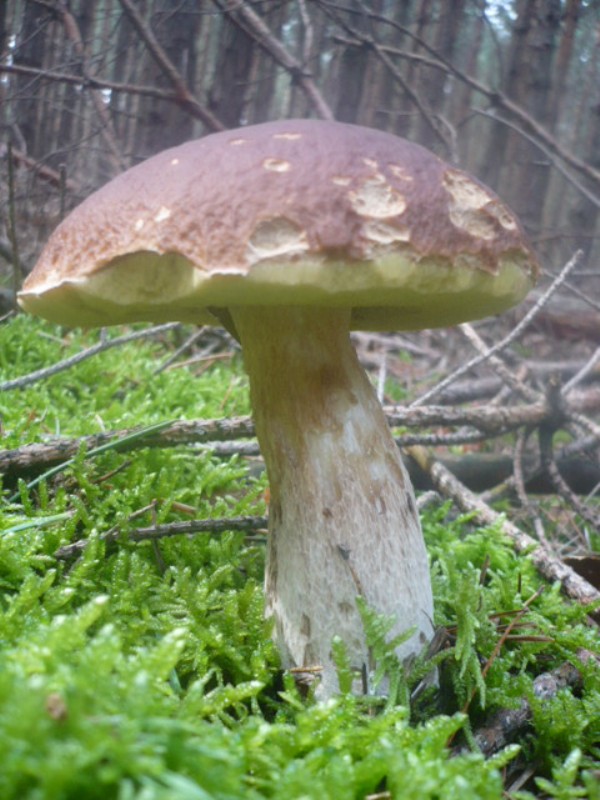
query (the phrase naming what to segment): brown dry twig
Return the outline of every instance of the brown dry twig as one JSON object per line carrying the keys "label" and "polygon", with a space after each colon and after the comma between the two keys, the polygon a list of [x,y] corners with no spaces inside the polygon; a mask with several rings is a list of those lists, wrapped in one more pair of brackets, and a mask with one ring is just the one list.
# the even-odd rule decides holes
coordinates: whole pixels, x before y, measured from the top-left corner
{"label": "brown dry twig", "polygon": [[0,393],[23,388],[37,382],[69,369],[85,360],[109,349],[137,340],[147,338],[173,330],[179,327],[179,323],[167,323],[153,327],[133,332],[114,339],[103,339],[95,345],[79,352],[68,358],[51,365],[18,378],[0,383]]}
{"label": "brown dry twig", "polygon": [[434,485],[442,495],[451,498],[460,510],[473,514],[478,523],[487,526],[497,525],[502,533],[510,539],[518,553],[528,553],[536,568],[548,581],[560,583],[565,593],[570,597],[585,605],[600,602],[600,592],[570,568],[544,545],[536,540],[492,509],[459,481],[440,462],[433,459],[424,448],[416,446],[408,449],[409,454],[430,477]]}
{"label": "brown dry twig", "polygon": [[[120,540],[133,542],[152,541],[172,536],[221,533],[229,531],[253,532],[267,528],[268,521],[266,517],[254,516],[195,520],[155,525],[124,531],[121,527],[117,526],[99,536],[100,541],[107,543],[112,543]],[[90,539],[82,539],[60,548],[54,554],[57,559],[68,560],[79,556],[89,544]]]}
{"label": "brown dry twig", "polygon": [[[126,452],[144,447],[172,447],[184,445],[232,442],[254,436],[254,426],[249,416],[229,419],[175,421],[168,423],[160,430],[146,436],[132,437],[139,429],[125,429],[70,439],[62,438],[45,443],[32,444],[11,450],[0,451],[0,473],[10,475],[48,468],[74,457],[83,448],[88,451],[115,441],[115,450]],[[550,419],[548,408],[542,402],[509,408],[486,406],[465,409],[440,406],[388,409],[387,418],[391,427],[471,426],[488,436],[502,435],[524,425],[537,426]],[[105,349],[139,337],[142,331],[135,334],[102,343],[79,354],[79,361]],[[588,408],[586,395],[582,393],[571,398],[569,408]],[[39,372],[11,382],[14,386],[20,380],[19,388],[41,378]],[[146,336],[170,329],[170,324],[146,330]],[[76,363],[76,356],[59,363],[64,370]],[[56,373],[58,365],[46,369],[43,378]],[[600,397],[593,393],[592,398],[596,408],[600,408]],[[398,437],[402,445],[406,445],[412,440]],[[421,441],[429,441],[426,434],[419,437]],[[119,446],[119,440],[125,440],[123,446]],[[0,389],[8,385],[1,384]]]}
{"label": "brown dry twig", "polygon": [[[477,729],[474,733],[474,742],[486,758],[490,757],[505,747],[530,723],[533,713],[531,700],[524,697],[517,708],[497,710],[486,724]],[[533,680],[532,692],[533,698],[539,702],[545,702],[556,696],[559,691],[566,687],[576,688],[582,684],[582,676],[580,670],[573,664],[566,662],[550,672],[543,673]],[[595,657],[586,651],[580,651],[579,658],[583,664]],[[463,746],[458,746],[452,751],[455,755],[466,753],[470,749]]]}

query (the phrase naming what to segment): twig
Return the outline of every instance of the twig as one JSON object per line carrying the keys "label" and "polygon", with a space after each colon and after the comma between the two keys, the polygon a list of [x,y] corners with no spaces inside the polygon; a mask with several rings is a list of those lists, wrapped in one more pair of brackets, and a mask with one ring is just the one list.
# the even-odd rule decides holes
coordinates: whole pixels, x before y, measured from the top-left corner
{"label": "twig", "polygon": [[106,339],[68,358],[51,365],[18,378],[0,383],[0,393],[16,389],[20,389],[69,369],[85,360],[109,349],[123,345],[136,340],[152,337],[177,328],[180,323],[167,323],[147,329],[136,331],[114,339]]}
{"label": "twig", "polygon": [[[162,422],[148,428],[135,431],[116,442],[112,440],[89,451],[88,456],[92,457],[110,450],[118,449],[118,444],[124,447],[133,442],[160,431],[165,427],[166,423]],[[30,489],[34,488],[43,481],[48,479],[63,471],[74,463],[75,458],[71,458],[49,469],[28,483],[25,488]],[[18,492],[9,498],[9,502],[14,502],[19,496]]]}
{"label": "twig", "polygon": [[410,406],[413,407],[422,404],[440,392],[458,378],[479,364],[498,354],[517,339],[546,304],[550,298],[560,287],[573,269],[577,266],[583,255],[580,249],[571,258],[548,288],[529,311],[508,335],[495,345],[488,349],[485,353],[475,357],[457,369],[438,384],[415,400]]}
{"label": "twig", "polygon": [[[580,502],[576,495],[573,493],[560,473],[553,452],[553,429],[547,425],[541,425],[538,431],[538,435],[542,465],[553,482],[556,491],[575,511],[579,515],[596,529],[600,531],[600,516],[592,512],[585,504]],[[582,543],[587,547],[587,541]]]}
{"label": "twig", "polygon": [[[228,531],[255,531],[267,528],[268,522],[267,517],[257,516],[195,520],[156,525],[125,531],[118,526],[99,536],[100,541],[109,543],[121,540],[134,542],[149,541],[154,541],[161,538],[183,535],[222,533]],[[82,539],[60,548],[54,554],[55,558],[62,560],[71,559],[80,555],[89,543],[90,539]]]}
{"label": "twig", "polygon": [[[61,186],[61,176],[60,172],[51,168],[32,158],[17,148],[11,147],[7,154],[8,158],[20,165],[34,172],[36,176],[59,190]],[[79,191],[79,185],[74,181],[70,179],[66,179],[65,184],[65,188],[74,192]],[[0,72],[2,72],[2,65],[0,65]],[[77,82],[82,83],[79,77]]]}
{"label": "twig", "polygon": [[[474,731],[474,741],[485,757],[490,757],[504,748],[522,730],[530,723],[533,713],[530,700],[524,697],[517,708],[501,709],[494,714],[487,724]],[[569,686],[574,687],[580,686],[582,682],[582,676],[579,670],[573,665],[567,662],[550,672],[544,673],[535,678],[533,682],[533,697],[542,702],[555,697],[560,690]],[[595,656],[585,651],[580,651],[579,656],[584,663]],[[452,750],[456,756],[468,752],[467,747],[461,746]]]}
{"label": "twig", "polygon": [[[0,73],[8,73],[24,75],[71,85],[88,89],[105,89],[111,92],[138,95],[154,98],[181,105],[181,97],[177,92],[157,87],[130,83],[125,83],[90,75],[84,76],[61,72],[53,70],[36,68],[19,64],[0,64]],[[199,117],[193,107],[185,109],[194,117]]]}
{"label": "twig", "polygon": [[541,542],[546,546],[550,547],[549,543],[546,537],[544,527],[541,519],[538,513],[534,511],[533,506],[527,495],[523,470],[523,463],[524,449],[528,438],[532,431],[531,427],[520,429],[517,435],[514,453],[513,468],[513,484],[516,490],[517,497],[523,508],[529,512],[537,538]]}
{"label": "twig", "polygon": [[424,448],[414,447],[408,449],[408,453],[430,477],[436,489],[442,494],[451,498],[462,511],[473,513],[479,524],[499,526],[499,530],[511,540],[517,552],[528,554],[537,570],[548,580],[559,582],[567,595],[585,605],[600,602],[600,592],[560,560],[543,545],[521,530],[515,525],[493,510],[459,481],[439,462],[432,459]]}
{"label": "twig", "polygon": [[595,369],[596,365],[600,363],[600,347],[598,347],[587,362],[581,368],[563,387],[561,391],[565,397],[577,384],[581,382]]}
{"label": "twig", "polygon": [[531,402],[535,402],[539,398],[539,394],[521,381],[516,376],[497,355],[493,354],[484,341],[470,323],[463,323],[458,326],[458,328],[480,354],[482,358],[489,362],[493,369],[512,390]]}
{"label": "twig", "polygon": [[180,356],[189,349],[205,334],[206,326],[203,326],[195,331],[185,340],[183,344],[179,347],[164,361],[152,372],[155,376],[166,370],[174,363],[178,360]]}

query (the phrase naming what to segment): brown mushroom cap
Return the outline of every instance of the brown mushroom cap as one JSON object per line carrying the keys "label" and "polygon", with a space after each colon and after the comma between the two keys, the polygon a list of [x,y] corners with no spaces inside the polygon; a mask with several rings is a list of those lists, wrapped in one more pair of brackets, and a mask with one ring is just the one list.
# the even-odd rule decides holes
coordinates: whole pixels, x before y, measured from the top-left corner
{"label": "brown mushroom cap", "polygon": [[315,305],[352,307],[352,327],[370,329],[414,329],[445,325],[497,313],[521,300],[534,283],[538,267],[516,218],[488,188],[421,147],[390,134],[353,125],[311,120],[284,120],[214,134],[158,154],[114,179],[77,207],[54,232],[18,298],[25,310],[63,324],[90,326],[140,320],[216,322],[209,309],[243,305]]}

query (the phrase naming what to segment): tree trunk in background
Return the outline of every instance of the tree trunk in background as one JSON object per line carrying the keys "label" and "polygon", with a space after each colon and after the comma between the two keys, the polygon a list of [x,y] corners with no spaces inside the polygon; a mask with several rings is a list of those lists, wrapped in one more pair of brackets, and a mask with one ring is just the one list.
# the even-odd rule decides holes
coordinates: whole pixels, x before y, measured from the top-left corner
{"label": "tree trunk in background", "polygon": [[[482,0],[481,7],[472,16],[465,15],[464,21],[466,30],[462,32],[463,38],[461,42],[459,55],[463,55],[462,61],[457,64],[468,76],[475,76],[479,73],[477,68],[483,41],[485,22],[485,15],[487,0]],[[455,81],[453,87],[453,123],[459,132],[472,112],[470,108],[473,96],[473,91],[469,85]]]}
{"label": "tree trunk in background", "polygon": [[581,0],[566,0],[566,5],[563,14],[563,28],[556,56],[552,84],[552,97],[551,106],[554,112],[556,121],[560,117],[566,97],[566,88],[568,84],[568,78],[575,41],[575,36],[581,10]]}
{"label": "tree trunk in background", "polygon": [[[360,110],[364,107],[363,96],[365,86],[372,90],[368,78],[372,61],[370,49],[366,46],[360,47],[350,45],[342,48],[338,66],[337,102],[335,108],[336,118],[341,121],[353,123],[357,121]],[[361,7],[361,3],[356,1],[349,5],[358,13],[352,16],[352,28],[368,35],[370,26],[369,18]]]}
{"label": "tree trunk in background", "polygon": [[[405,137],[409,136],[413,108],[412,103],[406,94],[405,90],[397,81],[388,69],[381,69],[378,85],[379,96],[372,120],[373,127],[393,132]],[[385,30],[382,38],[385,44],[396,47],[407,52],[415,51],[414,40],[399,29],[410,29],[413,12],[411,0],[406,2],[393,4],[388,15],[400,28],[390,26]],[[404,70],[411,68],[411,63],[404,61]]]}
{"label": "tree trunk in background", "polygon": [[[195,79],[195,69],[197,29],[199,20],[195,0],[178,0],[175,14],[171,0],[155,0],[150,5],[146,20],[164,51],[188,85]],[[146,97],[140,102],[138,111],[141,121],[135,146],[137,156],[144,158],[162,149],[180,144],[193,136],[193,119],[176,104],[163,102],[156,98]],[[147,49],[143,52],[143,83],[173,91],[173,85]]]}
{"label": "tree trunk in background", "polygon": [[254,39],[237,23],[226,17],[220,34],[220,47],[216,64],[215,80],[209,93],[211,110],[229,127],[241,126],[246,117],[248,103],[255,88],[254,84],[257,78],[256,65],[258,56]]}
{"label": "tree trunk in background", "polygon": [[[592,166],[600,169],[600,21],[593,33],[595,45],[588,73],[591,81],[583,87],[586,106],[585,113],[581,103],[575,118],[580,136],[577,141],[582,154]],[[600,213],[598,207],[585,198],[578,193],[569,207],[567,226],[579,234],[575,244],[579,246],[589,255],[600,237]],[[588,188],[594,189],[588,183]]]}
{"label": "tree trunk in background", "polygon": [[[18,126],[17,136],[26,145],[27,151],[32,157],[41,157],[46,151],[46,141],[42,133],[46,127],[42,123],[41,113],[42,109],[39,101],[40,79],[20,75],[16,80],[17,109],[15,109],[14,120]],[[18,40],[13,57],[17,63],[40,70],[44,68],[44,58],[49,37],[49,32],[52,28],[51,21],[51,13],[45,8],[29,2],[24,5]]]}
{"label": "tree trunk in background", "polygon": [[[551,127],[557,115],[551,105],[553,64],[559,34],[561,11],[560,0],[534,0],[527,11],[519,76],[515,75],[513,80],[515,91],[514,98],[538,122]],[[516,196],[515,210],[529,230],[535,233],[540,231],[544,205],[539,198],[544,198],[550,174],[550,166],[547,158],[534,146],[515,133],[511,133],[506,154],[510,168],[504,174],[499,190],[510,187]]]}
{"label": "tree trunk in background", "polygon": [[[464,15],[465,5],[465,0],[456,0],[452,3],[440,2],[435,12],[437,17],[435,40],[433,46],[437,54],[446,61],[453,62],[455,53],[459,40],[459,30],[467,23]],[[446,102],[447,92],[451,83],[451,78],[439,71],[429,69],[423,73],[420,88],[420,93],[434,117],[443,125],[446,112]],[[421,118],[418,130],[418,141],[428,147],[435,146],[435,138],[430,126]]]}

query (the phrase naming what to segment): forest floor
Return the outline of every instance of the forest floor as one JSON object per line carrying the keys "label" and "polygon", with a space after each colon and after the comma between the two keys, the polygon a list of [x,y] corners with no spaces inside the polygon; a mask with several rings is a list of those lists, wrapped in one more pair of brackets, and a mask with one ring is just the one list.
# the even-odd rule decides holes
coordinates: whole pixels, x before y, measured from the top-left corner
{"label": "forest floor", "polygon": [[[398,439],[418,458],[424,446],[453,466],[468,456],[510,457],[511,473],[473,488],[486,507],[470,506],[469,474],[447,494],[434,469],[424,476],[437,491],[420,495],[424,531],[430,556],[438,632],[436,651],[406,672],[386,642],[386,620],[365,617],[366,632],[377,655],[377,677],[392,676],[388,696],[348,694],[322,704],[280,668],[263,615],[266,480],[251,432],[246,379],[236,344],[220,332],[174,327],[117,344],[122,330],[105,334],[69,332],[20,316],[3,321],[0,332],[3,499],[0,511],[0,696],[0,798],[16,798],[406,798],[600,798],[600,684],[596,555],[598,551],[597,449],[582,441],[596,431],[599,409],[597,339],[541,315],[507,357],[508,371],[526,392],[489,370],[489,357],[412,410],[406,405],[474,356],[471,329],[413,335],[354,334],[354,342],[374,381]],[[551,469],[567,458],[585,462],[583,490]],[[497,323],[476,328],[490,346],[508,334]],[[434,662],[440,670],[440,687],[422,691],[421,679]],[[556,411],[556,375],[563,387],[575,379]],[[565,565],[585,561],[587,581]],[[35,372],[63,362],[63,369],[41,377]],[[74,364],[73,357],[93,348],[101,352]],[[112,431],[129,437],[116,446]],[[344,685],[344,660],[340,655],[340,684]]]}

